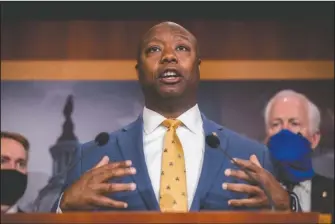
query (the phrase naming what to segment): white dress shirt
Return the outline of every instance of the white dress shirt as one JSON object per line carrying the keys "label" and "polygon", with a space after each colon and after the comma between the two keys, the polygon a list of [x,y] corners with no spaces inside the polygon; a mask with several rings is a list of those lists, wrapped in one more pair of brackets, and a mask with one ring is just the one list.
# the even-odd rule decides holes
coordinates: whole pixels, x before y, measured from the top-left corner
{"label": "white dress shirt", "polygon": [[9,208],[6,212],[8,214],[17,213],[18,211],[18,206],[19,205],[15,204]]}
{"label": "white dress shirt", "polygon": [[301,182],[293,188],[293,191],[297,196],[299,200],[301,208],[303,212],[310,212],[311,210],[311,180],[307,180],[302,182]]}
{"label": "white dress shirt", "polygon": [[[189,208],[191,206],[200,175],[203,161],[204,149],[205,146],[203,124],[200,111],[199,110],[198,105],[196,105],[177,118],[184,124],[178,127],[176,131],[183,147],[185,160],[188,203]],[[143,111],[143,121],[144,125],[143,140],[143,146],[145,159],[154,192],[158,201],[159,196],[161,165],[164,140],[165,135],[168,129],[161,124],[166,118],[156,112],[145,107]]]}
{"label": "white dress shirt", "polygon": [[[202,118],[198,105],[196,105],[178,117],[177,119],[181,121],[182,125],[178,127],[176,131],[183,147],[185,160],[188,203],[188,209],[190,209],[198,183],[201,172],[203,161],[205,145],[205,141]],[[147,165],[149,175],[157,201],[159,197],[161,162],[163,149],[164,139],[167,128],[162,125],[162,123],[166,118],[156,112],[144,107],[143,112],[143,147],[146,165]],[[57,213],[62,213],[58,203]]]}

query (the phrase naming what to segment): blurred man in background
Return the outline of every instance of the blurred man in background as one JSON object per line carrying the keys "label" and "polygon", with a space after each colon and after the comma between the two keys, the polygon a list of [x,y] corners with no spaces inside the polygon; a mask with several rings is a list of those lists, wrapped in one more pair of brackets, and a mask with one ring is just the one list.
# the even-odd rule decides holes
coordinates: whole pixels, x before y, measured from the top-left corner
{"label": "blurred man in background", "polygon": [[315,173],[312,164],[312,155],[319,143],[321,137],[319,128],[321,119],[319,110],[306,96],[291,90],[284,90],[277,93],[268,103],[265,109],[266,141],[274,161],[274,165],[278,172],[279,179],[288,190],[295,193],[299,199],[302,211],[307,212],[313,211],[317,212],[333,214],[334,200],[333,195],[334,185],[333,180]]}
{"label": "blurred man in background", "polygon": [[27,161],[28,157],[29,143],[27,139],[23,136],[19,134],[15,133],[5,132],[1,132],[1,213],[12,213],[23,212],[17,205],[18,200],[22,197],[26,189],[27,185]]}

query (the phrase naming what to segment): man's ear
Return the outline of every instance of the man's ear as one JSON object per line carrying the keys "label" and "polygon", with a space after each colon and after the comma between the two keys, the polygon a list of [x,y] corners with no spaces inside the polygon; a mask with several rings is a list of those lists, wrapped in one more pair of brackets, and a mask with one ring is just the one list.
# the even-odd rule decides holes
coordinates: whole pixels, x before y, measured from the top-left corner
{"label": "man's ear", "polygon": [[[201,62],[202,62],[200,58],[198,58],[197,64],[199,65],[197,66],[198,68],[199,73],[200,73],[200,66]],[[199,75],[200,75],[201,74],[199,74]]]}
{"label": "man's ear", "polygon": [[136,63],[135,67],[138,79],[139,81],[140,79],[140,67],[138,63]]}
{"label": "man's ear", "polygon": [[314,149],[317,147],[321,139],[321,135],[319,131],[318,131],[314,133],[311,138],[311,148]]}

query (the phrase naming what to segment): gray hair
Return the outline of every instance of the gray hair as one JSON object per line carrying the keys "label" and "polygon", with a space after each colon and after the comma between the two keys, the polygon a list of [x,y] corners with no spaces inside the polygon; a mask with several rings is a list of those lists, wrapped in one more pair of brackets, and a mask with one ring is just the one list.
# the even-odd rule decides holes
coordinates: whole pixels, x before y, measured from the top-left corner
{"label": "gray hair", "polygon": [[276,99],[284,97],[294,96],[298,97],[303,100],[307,103],[307,109],[309,120],[309,129],[308,131],[312,134],[318,132],[320,128],[321,118],[320,112],[317,106],[312,102],[304,95],[300,93],[296,92],[292,90],[282,90],[276,94],[270,99],[265,108],[264,113],[265,123],[268,127],[270,108],[271,110],[272,105]]}

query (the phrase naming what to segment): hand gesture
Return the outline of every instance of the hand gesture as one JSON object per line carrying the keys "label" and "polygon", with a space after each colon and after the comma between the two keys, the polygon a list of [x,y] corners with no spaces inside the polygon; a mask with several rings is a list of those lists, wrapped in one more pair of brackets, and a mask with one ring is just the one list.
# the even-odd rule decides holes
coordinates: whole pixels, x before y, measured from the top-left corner
{"label": "hand gesture", "polygon": [[290,210],[289,203],[289,196],[285,189],[281,185],[271,173],[264,169],[263,169],[256,156],[252,155],[249,160],[234,159],[237,164],[245,169],[247,169],[252,177],[251,179],[245,172],[240,170],[225,169],[225,175],[234,177],[246,181],[250,184],[236,183],[223,183],[223,189],[232,191],[236,192],[245,193],[249,195],[249,197],[245,199],[237,199],[229,200],[228,203],[229,205],[239,207],[241,206],[252,207],[269,208],[270,203],[263,189],[260,188],[260,182],[267,189],[272,198],[274,205],[277,210]]}
{"label": "hand gesture", "polygon": [[128,206],[125,202],[117,201],[105,196],[107,194],[123,191],[132,191],[136,189],[135,183],[108,183],[109,180],[115,177],[120,177],[128,175],[132,175],[136,173],[135,168],[131,167],[131,161],[125,161],[109,163],[109,159],[106,155],[94,168],[82,175],[80,179],[68,188],[65,191],[61,199],[60,208],[63,212],[71,210],[84,210],[93,209],[99,206],[103,207],[124,208]]}

